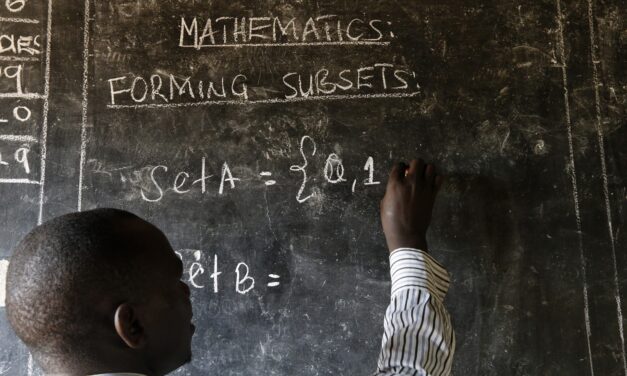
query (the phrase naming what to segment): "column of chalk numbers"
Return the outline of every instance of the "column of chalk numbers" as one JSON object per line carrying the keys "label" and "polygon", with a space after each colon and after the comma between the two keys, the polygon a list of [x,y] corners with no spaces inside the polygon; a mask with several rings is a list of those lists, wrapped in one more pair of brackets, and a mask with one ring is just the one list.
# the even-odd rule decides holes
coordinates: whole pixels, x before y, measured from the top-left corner
{"label": "column of chalk numbers", "polygon": [[0,0],[0,184],[28,184],[43,185],[43,170],[45,162],[45,141],[47,129],[47,119],[49,80],[49,36],[51,24],[49,17],[52,5],[47,2],[37,2],[30,0]]}

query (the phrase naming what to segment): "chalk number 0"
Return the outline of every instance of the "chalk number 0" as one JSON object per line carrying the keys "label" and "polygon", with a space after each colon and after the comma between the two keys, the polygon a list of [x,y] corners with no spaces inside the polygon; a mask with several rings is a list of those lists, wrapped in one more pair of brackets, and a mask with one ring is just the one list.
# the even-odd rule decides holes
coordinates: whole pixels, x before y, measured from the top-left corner
{"label": "chalk number 0", "polygon": [[18,12],[22,11],[26,4],[26,0],[6,0],[5,3],[6,8],[11,12],[15,13]]}

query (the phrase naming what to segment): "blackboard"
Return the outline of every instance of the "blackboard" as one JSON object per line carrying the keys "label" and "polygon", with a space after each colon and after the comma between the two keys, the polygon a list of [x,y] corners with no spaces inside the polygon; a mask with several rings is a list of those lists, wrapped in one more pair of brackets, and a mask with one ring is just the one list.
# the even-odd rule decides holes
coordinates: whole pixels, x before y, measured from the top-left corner
{"label": "blackboard", "polygon": [[[377,211],[390,165],[419,156],[436,163],[449,179],[438,200],[429,239],[433,255],[448,267],[453,281],[447,300],[457,334],[455,375],[626,375],[623,293],[626,289],[625,220],[627,151],[625,123],[627,31],[624,1],[366,1],[362,0],[206,1],[99,1],[75,2],[16,0],[0,2],[0,282],[15,243],[37,223],[70,211],[113,206],[134,212],[162,228],[184,261],[195,307],[194,360],[175,375],[366,375],[375,369],[381,339],[383,314],[389,299],[388,263]],[[36,375],[41,373],[8,327],[0,298],[0,375]]]}

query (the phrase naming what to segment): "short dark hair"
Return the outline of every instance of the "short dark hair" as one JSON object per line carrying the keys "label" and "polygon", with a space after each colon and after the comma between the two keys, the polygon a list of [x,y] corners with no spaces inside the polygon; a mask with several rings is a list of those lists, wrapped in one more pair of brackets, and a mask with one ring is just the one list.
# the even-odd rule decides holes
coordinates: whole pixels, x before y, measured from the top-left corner
{"label": "short dark hair", "polygon": [[11,258],[7,274],[6,312],[10,323],[18,337],[26,344],[39,362],[45,367],[48,359],[57,359],[68,355],[79,356],[86,351],[87,345],[98,318],[94,307],[104,295],[116,299],[126,299],[137,292],[137,264],[134,260],[133,253],[126,244],[123,229],[125,221],[141,219],[132,213],[115,209],[98,209],[64,215],[51,220],[35,228],[17,245]]}

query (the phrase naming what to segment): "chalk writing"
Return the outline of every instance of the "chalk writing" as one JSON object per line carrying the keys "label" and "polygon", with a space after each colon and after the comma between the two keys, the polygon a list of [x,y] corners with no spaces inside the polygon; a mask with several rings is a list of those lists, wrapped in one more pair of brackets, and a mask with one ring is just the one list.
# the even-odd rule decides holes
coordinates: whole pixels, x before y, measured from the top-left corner
{"label": "chalk writing", "polygon": [[9,11],[13,13],[16,13],[22,11],[26,5],[27,0],[5,0],[5,8]]}
{"label": "chalk writing", "polygon": [[181,17],[179,28],[179,47],[186,48],[233,47],[256,46],[270,47],[275,46],[294,46],[337,45],[386,45],[393,36],[393,32],[383,30],[392,24],[379,19],[365,19],[359,18],[343,19],[337,15],[326,14],[304,20],[295,18],[285,19],[276,16],[268,17],[222,17],[203,19],[199,17]]}
{"label": "chalk writing", "polygon": [[304,151],[305,143],[307,140],[312,145],[312,149],[311,156],[315,156],[316,152],[316,145],[314,141],[311,137],[307,136],[303,136],[300,142],[300,153],[302,157],[303,161],[303,165],[294,165],[290,166],[290,171],[302,173],[302,183],[296,196],[296,200],[300,203],[304,202],[315,195],[315,193],[311,193],[311,194],[303,198],[302,196],[306,185],[308,180],[307,176],[306,167],[308,166],[308,162],[307,157]]}
{"label": "chalk writing", "polygon": [[[142,176],[142,171],[148,171],[148,183],[139,185],[140,195],[143,200],[149,202],[160,202],[168,192],[183,195],[190,193],[195,187],[202,195],[211,189],[209,182],[214,175],[208,173],[206,156],[200,159],[199,173],[194,173],[189,170],[183,171],[171,171],[167,165],[160,165],[144,167],[137,171],[130,173]],[[297,202],[302,204],[316,195],[316,189],[306,189],[311,180],[311,169],[320,174],[328,184],[336,185],[347,182],[347,171],[341,158],[337,153],[329,153],[323,165],[310,166],[310,159],[315,157],[318,149],[316,143],[312,137],[305,135],[299,141],[300,162],[289,166],[289,172],[300,174],[301,182],[295,197]],[[236,189],[240,183],[243,184],[242,179],[234,174],[228,163],[224,161],[215,180],[216,187],[214,192],[219,196],[224,195],[230,190]],[[369,155],[363,168],[367,176],[361,180],[364,186],[372,186],[381,184],[375,178],[374,158]],[[276,186],[277,182],[276,178],[270,179],[274,173],[270,171],[262,171],[258,173],[263,186],[268,187]],[[351,185],[351,190],[354,194],[358,179],[354,178]],[[122,182],[129,179],[125,175],[121,175]]]}
{"label": "chalk writing", "polygon": [[224,188],[224,184],[225,182],[229,182],[231,189],[235,189],[235,182],[240,180],[242,180],[238,178],[234,178],[229,168],[227,163],[226,162],[223,164],[222,171],[222,176],[220,184],[219,191],[218,191],[220,195],[223,194]]}
{"label": "chalk writing", "polygon": [[326,180],[330,183],[334,184],[346,181],[343,177],[344,175],[344,167],[341,160],[335,153],[331,153],[328,157],[326,161],[324,169],[324,173]]}
{"label": "chalk writing", "polygon": [[2,117],[2,114],[0,114],[0,124],[2,123],[7,124],[15,121],[19,123],[23,123],[31,119],[32,115],[32,111],[29,107],[25,106],[18,105],[18,106],[13,107],[12,111],[5,115],[7,118]]}
{"label": "chalk writing", "polygon": [[[9,144],[8,150],[15,150],[12,154],[13,161],[0,159],[0,184],[24,184],[39,185],[39,206],[37,224],[43,223],[43,213],[47,150],[47,141],[50,77],[50,66],[52,27],[52,0],[48,0],[45,27],[45,42],[39,30],[31,30],[18,33],[0,33],[0,93],[0,99],[15,98],[26,100],[42,100],[39,108],[41,119],[38,127],[32,127],[29,134],[6,134],[5,126],[12,126],[11,122],[24,123],[32,118],[33,106],[21,104],[12,107],[13,120],[6,118],[7,114],[0,114],[0,133],[0,140],[12,143],[19,142],[19,146]],[[24,24],[28,27],[40,25],[40,19],[26,18],[20,14],[30,2],[26,0],[3,0],[0,9],[10,12],[11,17],[0,17],[0,23],[13,23]],[[42,81],[43,90],[34,90],[24,81],[26,71],[29,80],[37,79],[37,75],[31,73],[39,71],[41,65],[40,61],[41,54],[45,56]],[[39,178],[35,179],[30,176],[32,167],[30,159],[31,146],[38,143],[39,151]],[[0,305],[4,306],[4,281],[6,269],[4,264],[0,259]],[[29,354],[27,360],[27,375],[32,376],[34,372],[33,357]],[[22,176],[8,176],[9,171],[15,172],[11,164],[17,164]],[[7,148],[1,146],[0,153],[6,152]],[[0,109],[6,110],[6,106],[0,105]],[[37,132],[37,137],[31,134]]]}
{"label": "chalk writing", "polygon": [[363,169],[369,173],[368,179],[364,180],[364,184],[367,185],[379,185],[380,183],[379,181],[375,181],[374,178],[374,161],[373,157],[368,157],[367,161]]}
{"label": "chalk writing", "polygon": [[115,106],[117,97],[123,94],[128,94],[125,99],[130,99],[135,103],[144,103],[148,101],[160,101],[166,104],[176,99],[194,100],[236,98],[244,100],[248,99],[248,88],[245,75],[239,74],[231,78],[226,78],[226,84],[224,76],[219,81],[191,80],[190,76],[182,78],[173,74],[165,78],[158,74],[153,74],[147,79],[136,75],[132,80],[127,76],[116,77],[108,80],[110,91],[110,104]]}
{"label": "chalk writing", "polygon": [[281,283],[277,280],[280,279],[280,276],[275,274],[269,274],[268,276],[272,281],[267,284],[268,287],[278,287],[280,284]]}
{"label": "chalk writing", "polygon": [[[236,266],[236,291],[241,294],[245,294],[254,288],[255,284],[255,279],[249,276],[249,267],[245,263],[241,262]],[[242,276],[241,274],[245,274]]]}
{"label": "chalk writing", "polygon": [[[207,288],[206,282],[203,279],[207,265],[203,264],[203,251],[190,249],[181,249],[175,252],[184,263],[185,267],[185,280],[192,288],[200,290]],[[256,281],[252,274],[251,270],[247,263],[243,262],[239,262],[233,270],[233,275],[235,278],[234,291],[239,294],[245,295],[255,289]],[[220,293],[220,286],[219,282],[223,272],[219,270],[218,255],[214,253],[212,265],[213,272],[209,276],[214,294]],[[270,280],[266,286],[272,288],[280,287],[280,276],[276,274],[272,273],[267,276]]]}
{"label": "chalk writing", "polygon": [[21,122],[25,122],[25,121],[29,120],[32,114],[31,110],[27,107],[23,106],[18,106],[13,109],[13,115],[15,119]]}
{"label": "chalk writing", "polygon": [[213,272],[210,276],[213,280],[213,285],[214,293],[218,293],[219,289],[218,278],[223,273],[218,271],[218,258],[217,254],[215,255],[214,256],[214,260],[213,264],[214,268]]}
{"label": "chalk writing", "polygon": [[4,34],[0,34],[0,55],[5,54],[21,55],[26,54],[32,56],[41,54],[42,50],[41,38],[40,35],[26,35]]}
{"label": "chalk writing", "polygon": [[[32,171],[31,167],[30,154],[31,151],[29,147],[24,145],[20,146],[14,146],[8,145],[8,147],[0,147],[0,178],[0,183],[5,182],[11,182],[16,183],[15,179],[8,179],[8,176],[28,179]],[[28,141],[33,142],[37,140],[30,136],[0,135],[0,140],[15,141]],[[9,152],[5,152],[6,148],[10,150]]]}
{"label": "chalk writing", "polygon": [[23,93],[23,88],[22,84],[23,76],[23,67],[22,63],[17,65],[8,65],[4,66],[0,65],[0,82],[7,86],[11,88],[11,92],[19,95]]}
{"label": "chalk writing", "polygon": [[174,107],[183,104],[244,104],[293,102],[322,99],[332,100],[366,98],[407,97],[418,95],[421,91],[416,72],[410,69],[387,63],[377,63],[372,65],[333,71],[323,67],[311,73],[289,72],[283,75],[279,87],[272,90],[280,95],[275,98],[256,98],[249,88],[248,77],[243,73],[204,80],[195,75],[183,75],[172,73],[167,75],[157,74],[146,76],[129,74],[108,79],[109,108]]}
{"label": "chalk writing", "polygon": [[404,69],[391,69],[394,65],[380,63],[372,66],[362,67],[355,69],[345,69],[340,71],[332,78],[330,78],[331,73],[328,69],[322,68],[318,70],[313,74],[304,75],[294,72],[287,73],[283,77],[283,83],[289,89],[289,93],[284,96],[287,98],[304,97],[326,95],[331,95],[337,92],[358,91],[377,88],[382,92],[401,90],[409,90],[413,92],[421,88],[416,82],[410,83],[410,80],[417,78],[415,72]]}
{"label": "chalk writing", "polygon": [[[48,99],[50,63],[50,48],[52,4],[48,1],[45,37],[41,34],[40,19],[23,18],[22,13],[30,2],[25,0],[2,0],[0,7],[9,12],[12,17],[0,17],[0,23],[19,23],[26,24],[21,32],[0,32],[0,63],[0,76],[0,101],[11,101],[8,105],[0,104],[0,141],[4,141],[0,147],[0,184],[35,184],[40,185],[39,221],[41,221],[43,208],[43,191],[45,171],[47,127]],[[33,92],[30,88],[33,79],[37,80],[37,75],[33,75],[32,63],[37,63],[45,52],[45,59],[43,79],[43,93]],[[39,153],[39,178],[32,178],[36,173],[33,169],[33,157]],[[33,113],[38,113],[39,125],[26,127],[23,124],[33,120]],[[38,153],[32,153],[32,148],[38,144]]]}
{"label": "chalk writing", "polygon": [[[178,194],[184,194],[191,191],[191,187],[197,184],[201,184],[201,193],[207,192],[207,185],[206,181],[214,175],[206,175],[206,158],[202,158],[201,163],[201,169],[200,178],[190,182],[191,175],[185,171],[178,172],[174,178],[171,185],[172,191]],[[168,172],[168,167],[164,165],[157,165],[150,169],[150,185],[147,189],[142,188],[141,192],[141,196],[145,201],[152,202],[157,202],[161,200],[165,193],[162,180],[159,176],[163,173]],[[242,180],[234,176],[229,167],[227,162],[223,162],[218,193],[220,195],[224,194],[225,187],[225,183],[229,183],[230,189],[235,189],[235,182]]]}
{"label": "chalk writing", "polygon": [[[272,173],[267,171],[264,171],[259,173],[260,177],[271,177],[272,175]],[[263,183],[267,186],[271,186],[276,184],[276,181],[274,180],[268,180]]]}
{"label": "chalk writing", "polygon": [[28,155],[30,151],[30,149],[26,147],[20,147],[15,151],[14,156],[15,161],[20,164],[23,168],[26,175],[30,173],[30,165],[28,159]]}
{"label": "chalk writing", "polygon": [[189,270],[189,281],[192,286],[196,288],[203,288],[204,286],[197,283],[195,278],[199,275],[204,274],[204,269],[201,263],[199,262],[201,257],[201,251],[195,251],[194,254],[195,262],[192,263]]}

